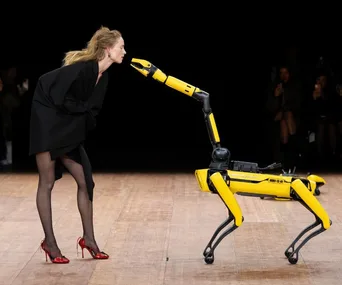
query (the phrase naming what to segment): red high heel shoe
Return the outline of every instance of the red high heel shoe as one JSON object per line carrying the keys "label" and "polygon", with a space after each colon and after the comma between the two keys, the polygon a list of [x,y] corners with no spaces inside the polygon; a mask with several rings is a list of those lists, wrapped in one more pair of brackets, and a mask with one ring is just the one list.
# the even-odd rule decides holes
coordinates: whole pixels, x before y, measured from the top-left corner
{"label": "red high heel shoe", "polygon": [[47,263],[48,259],[48,255],[49,257],[51,262],[54,263],[61,264],[65,264],[69,263],[69,259],[64,256],[58,256],[54,258],[52,256],[50,252],[47,248],[45,242],[45,240],[44,239],[41,243],[41,249],[45,252],[46,260]]}
{"label": "red high heel shoe", "polygon": [[81,247],[82,251],[82,258],[84,258],[84,249],[87,249],[91,255],[94,259],[108,259],[109,257],[109,255],[103,252],[101,252],[95,253],[94,249],[93,249],[85,244],[85,242],[84,238],[79,237],[77,241],[77,243],[76,247],[78,251],[78,244]]}

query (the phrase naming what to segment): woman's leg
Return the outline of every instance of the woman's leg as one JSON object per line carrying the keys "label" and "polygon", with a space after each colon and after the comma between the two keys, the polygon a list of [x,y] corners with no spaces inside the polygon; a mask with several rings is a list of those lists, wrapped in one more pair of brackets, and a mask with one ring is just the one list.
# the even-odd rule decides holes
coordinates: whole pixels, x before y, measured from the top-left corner
{"label": "woman's leg", "polygon": [[55,161],[51,161],[51,157],[49,152],[44,152],[36,155],[36,161],[38,169],[39,175],[39,180],[36,201],[38,211],[45,235],[45,239],[44,243],[46,248],[51,254],[52,259],[56,257],[62,257],[61,253],[57,245],[53,230],[52,221],[51,198],[51,192],[53,188],[55,180]]}
{"label": "woman's leg", "polygon": [[86,245],[90,247],[94,250],[95,254],[100,252],[95,240],[94,232],[93,219],[93,203],[89,198],[89,194],[88,194],[86,181],[84,173],[83,166],[67,156],[63,156],[61,159],[64,165],[75,180],[77,184],[78,189],[77,194],[77,199],[78,207],[80,214],[82,222],[83,230],[83,236]]}
{"label": "woman's leg", "polygon": [[283,118],[280,122],[280,136],[281,148],[283,165],[284,169],[288,168],[288,139],[289,137],[287,125],[285,120]]}
{"label": "woman's leg", "polygon": [[283,118],[280,122],[280,139],[282,144],[285,145],[288,143],[289,133],[287,124],[285,120]]}
{"label": "woman's leg", "polygon": [[285,114],[285,118],[288,131],[289,135],[295,135],[297,131],[297,127],[295,119],[293,113],[291,111],[287,111]]}
{"label": "woman's leg", "polygon": [[294,115],[292,111],[287,111],[284,115],[288,131],[288,154],[289,168],[293,168],[297,165],[299,156],[299,141],[297,132],[298,128],[296,120]]}

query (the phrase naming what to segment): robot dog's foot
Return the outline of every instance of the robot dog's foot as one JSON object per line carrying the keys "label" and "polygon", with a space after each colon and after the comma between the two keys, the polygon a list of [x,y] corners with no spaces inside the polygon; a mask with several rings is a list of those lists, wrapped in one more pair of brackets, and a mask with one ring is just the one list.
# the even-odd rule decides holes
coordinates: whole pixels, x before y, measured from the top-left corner
{"label": "robot dog's foot", "polygon": [[203,253],[204,259],[207,264],[213,264],[214,260],[214,251],[211,247],[207,246]]}

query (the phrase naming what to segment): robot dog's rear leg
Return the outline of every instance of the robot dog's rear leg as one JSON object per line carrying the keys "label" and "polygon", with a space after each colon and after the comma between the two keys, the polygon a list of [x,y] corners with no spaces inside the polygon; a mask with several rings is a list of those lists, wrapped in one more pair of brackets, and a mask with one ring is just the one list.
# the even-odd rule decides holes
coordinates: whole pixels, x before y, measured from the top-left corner
{"label": "robot dog's rear leg", "polygon": [[[290,262],[290,263],[295,262],[295,264],[298,260],[298,255],[300,248],[304,246],[305,243],[310,239],[321,232],[321,230],[317,231],[316,231],[311,234],[295,249],[295,246],[298,241],[309,231],[321,224],[321,221],[318,219],[316,219],[316,222],[315,222],[306,228],[301,232],[299,234],[293,241],[290,245],[286,250],[285,252],[285,256],[289,259]],[[289,257],[290,258],[292,259],[290,261]]]}
{"label": "robot dog's rear leg", "polygon": [[[219,244],[223,239],[225,237],[239,227],[243,223],[243,218],[241,210],[233,194],[229,188],[226,182],[221,173],[217,172],[210,176],[212,184],[216,191],[215,191],[220,197],[226,206],[228,210],[228,216],[227,220],[220,225],[215,232],[212,237],[204,251],[203,254],[205,257],[205,262],[208,264],[212,264],[214,261],[214,251]],[[216,242],[213,244],[214,241],[222,229],[223,230],[231,221],[234,221],[234,224],[219,236]]]}
{"label": "robot dog's rear leg", "polygon": [[[297,200],[315,216],[316,220],[315,222],[306,228],[300,233],[286,250],[285,255],[288,259],[291,264],[296,264],[298,260],[298,255],[299,251],[309,240],[328,229],[332,223],[328,215],[315,196],[306,188],[304,184],[300,179],[296,179],[292,184],[293,192],[292,194],[294,199]],[[320,224],[321,228],[313,232],[302,241],[296,249],[295,245],[304,234],[313,229]]]}

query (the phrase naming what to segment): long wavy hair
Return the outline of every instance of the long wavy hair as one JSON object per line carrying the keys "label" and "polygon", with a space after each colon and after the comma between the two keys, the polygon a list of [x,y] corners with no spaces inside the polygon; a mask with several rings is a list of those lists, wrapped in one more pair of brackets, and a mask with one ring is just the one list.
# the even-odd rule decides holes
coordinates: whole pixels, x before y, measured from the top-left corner
{"label": "long wavy hair", "polygon": [[103,26],[95,32],[85,48],[81,50],[76,50],[67,52],[63,60],[63,66],[71,65],[77,62],[83,61],[94,60],[101,61],[105,56],[105,50],[107,47],[111,47],[116,44],[118,40],[121,36],[121,33],[117,30],[111,30],[108,28]]}

